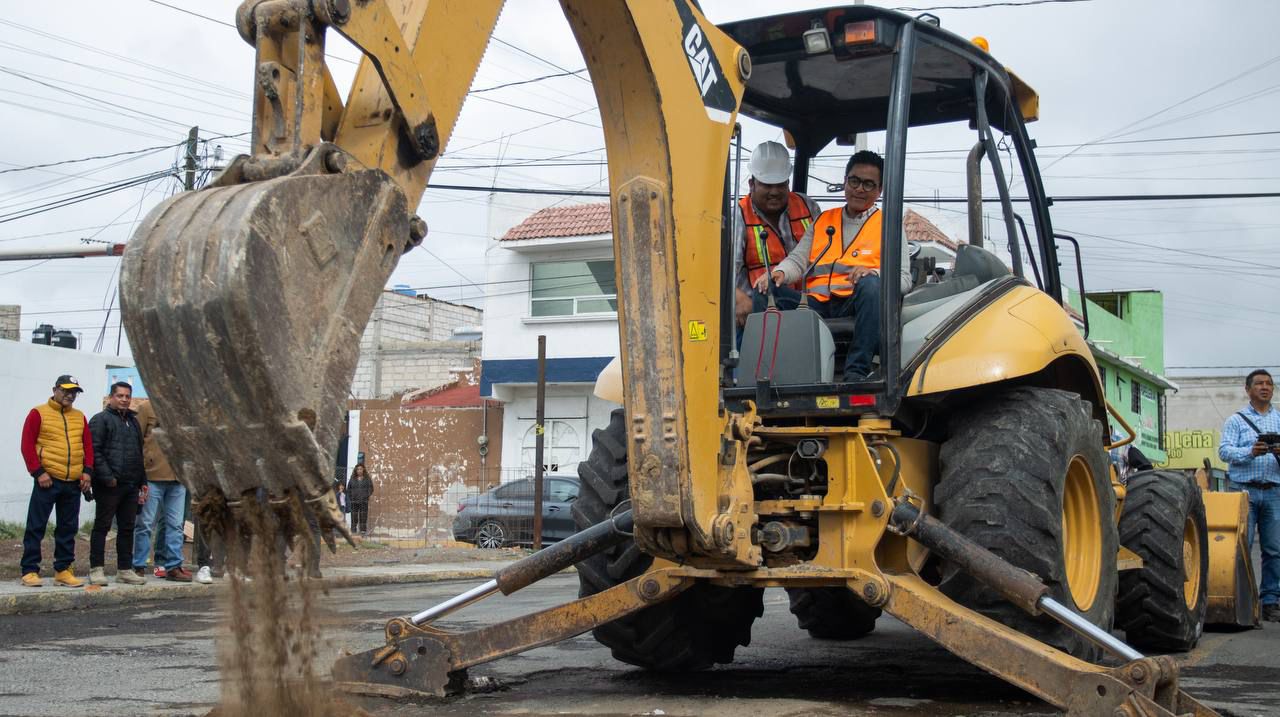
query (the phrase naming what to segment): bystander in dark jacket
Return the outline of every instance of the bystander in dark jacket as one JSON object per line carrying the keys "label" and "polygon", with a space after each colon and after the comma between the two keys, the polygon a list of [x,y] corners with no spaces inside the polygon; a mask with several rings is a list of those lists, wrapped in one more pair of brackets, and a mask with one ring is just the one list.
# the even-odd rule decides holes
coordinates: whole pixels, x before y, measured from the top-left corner
{"label": "bystander in dark jacket", "polygon": [[117,582],[139,585],[142,581],[132,572],[133,537],[139,506],[140,489],[147,483],[144,466],[142,429],[135,412],[129,408],[132,397],[132,386],[125,382],[117,382],[111,386],[106,409],[94,416],[89,422],[96,460],[92,483],[96,500],[95,521],[90,540],[90,583],[100,585],[108,584],[104,569],[106,538],[114,520],[117,525],[116,545],[117,561]]}
{"label": "bystander in dark jacket", "polygon": [[368,503],[374,491],[374,487],[365,465],[361,463],[355,466],[347,483],[347,498],[352,517],[352,533],[368,534]]}

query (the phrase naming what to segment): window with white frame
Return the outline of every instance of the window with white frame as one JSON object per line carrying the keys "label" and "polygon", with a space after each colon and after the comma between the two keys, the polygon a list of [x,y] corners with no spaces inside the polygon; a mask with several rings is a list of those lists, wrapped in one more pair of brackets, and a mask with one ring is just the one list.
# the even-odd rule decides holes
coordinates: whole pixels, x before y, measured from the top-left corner
{"label": "window with white frame", "polygon": [[531,265],[531,297],[530,316],[535,317],[569,316],[617,313],[617,302],[614,263],[611,259],[599,260],[573,261],[536,263]]}

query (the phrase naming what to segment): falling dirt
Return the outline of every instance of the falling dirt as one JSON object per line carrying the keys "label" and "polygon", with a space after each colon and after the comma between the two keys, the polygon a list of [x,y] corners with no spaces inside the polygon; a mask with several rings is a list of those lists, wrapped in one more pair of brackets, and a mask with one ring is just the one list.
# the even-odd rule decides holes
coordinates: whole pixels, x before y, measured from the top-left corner
{"label": "falling dirt", "polygon": [[[235,514],[224,513],[220,531],[226,550],[230,588],[223,597],[228,618],[227,630],[220,636],[218,650],[222,681],[222,703],[210,714],[226,717],[295,716],[338,717],[364,713],[340,700],[325,676],[328,667],[316,664],[320,638],[313,614],[322,591],[319,581],[308,578],[305,566],[310,565],[318,546],[311,536],[312,526],[302,519],[303,507],[295,497],[287,501],[246,500]],[[292,543],[301,558],[299,568],[290,573],[286,558],[286,535],[298,536]]]}

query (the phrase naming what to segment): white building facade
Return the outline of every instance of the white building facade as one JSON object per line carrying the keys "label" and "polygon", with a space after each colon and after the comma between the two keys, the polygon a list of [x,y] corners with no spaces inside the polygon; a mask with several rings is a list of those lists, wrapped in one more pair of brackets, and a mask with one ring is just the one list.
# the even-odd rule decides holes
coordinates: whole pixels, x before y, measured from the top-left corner
{"label": "white building facade", "polygon": [[544,462],[548,471],[573,473],[591,449],[591,432],[608,424],[610,412],[618,405],[593,396],[595,378],[618,352],[617,304],[609,207],[605,203],[542,209],[507,231],[488,252],[481,374],[481,395],[505,404],[501,463],[504,481],[532,474],[534,467],[538,336],[546,336],[546,388]]}

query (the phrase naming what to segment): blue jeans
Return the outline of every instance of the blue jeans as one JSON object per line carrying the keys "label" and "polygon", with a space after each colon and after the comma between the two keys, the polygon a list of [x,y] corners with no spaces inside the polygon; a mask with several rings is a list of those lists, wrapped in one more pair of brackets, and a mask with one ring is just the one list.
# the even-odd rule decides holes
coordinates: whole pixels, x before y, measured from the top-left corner
{"label": "blue jeans", "polygon": [[844,365],[844,381],[863,379],[870,374],[873,357],[879,353],[881,334],[881,278],[877,275],[867,275],[858,280],[852,295],[845,297],[834,296],[827,302],[811,301],[810,305],[825,319],[838,318],[856,318]]}
{"label": "blue jeans", "polygon": [[164,536],[164,545],[157,549],[157,565],[167,569],[179,567],[183,562],[183,520],[186,492],[185,487],[177,481],[149,482],[149,493],[135,527],[132,562],[135,569],[145,567],[152,545],[152,535],[154,531],[158,513],[162,513],[165,527]]}
{"label": "blue jeans", "polygon": [[1248,546],[1251,555],[1255,535],[1260,537],[1261,543],[1262,565],[1260,584],[1260,602],[1264,605],[1273,605],[1280,604],[1280,485],[1273,484],[1269,487],[1263,487],[1234,483],[1232,486],[1248,492],[1250,505],[1248,531]]}
{"label": "blue jeans", "polygon": [[33,489],[30,500],[24,535],[21,568],[23,574],[39,572],[42,555],[41,544],[45,535],[50,516],[56,506],[57,513],[55,533],[54,571],[61,571],[70,567],[74,561],[75,538],[79,526],[78,519],[82,494],[77,481],[62,481],[51,477],[52,485],[48,488],[41,488],[33,481]]}

